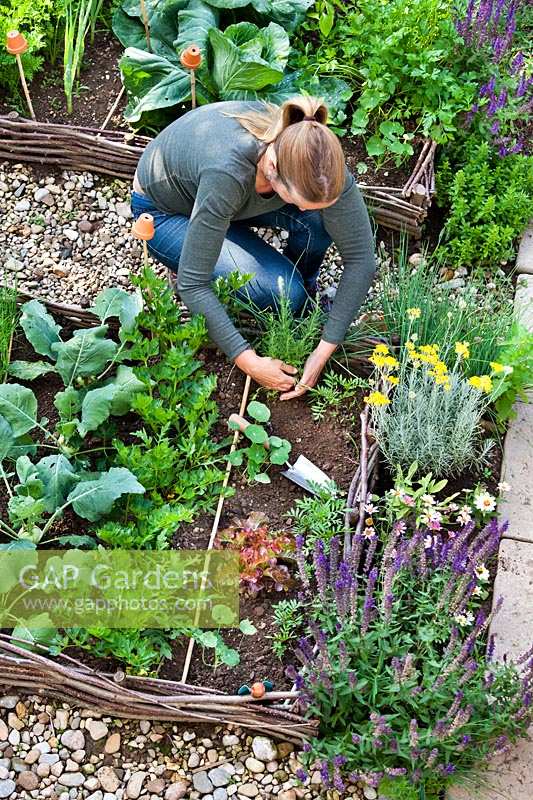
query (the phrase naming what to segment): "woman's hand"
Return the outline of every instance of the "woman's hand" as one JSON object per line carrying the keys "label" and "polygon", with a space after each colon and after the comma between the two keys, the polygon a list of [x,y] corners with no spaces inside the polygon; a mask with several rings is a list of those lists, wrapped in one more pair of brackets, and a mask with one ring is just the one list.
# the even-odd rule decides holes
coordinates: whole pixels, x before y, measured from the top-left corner
{"label": "woman's hand", "polygon": [[318,346],[308,358],[305,365],[301,378],[292,390],[281,395],[280,400],[289,400],[300,396],[310,389],[314,388],[319,378],[321,373],[329,358],[338,346],[321,340]]}
{"label": "woman's hand", "polygon": [[253,350],[249,349],[244,351],[235,358],[235,364],[255,381],[267,389],[273,389],[282,392],[288,392],[295,387],[295,379],[293,376],[298,372],[295,368],[282,362],[281,360],[268,357],[260,357]]}

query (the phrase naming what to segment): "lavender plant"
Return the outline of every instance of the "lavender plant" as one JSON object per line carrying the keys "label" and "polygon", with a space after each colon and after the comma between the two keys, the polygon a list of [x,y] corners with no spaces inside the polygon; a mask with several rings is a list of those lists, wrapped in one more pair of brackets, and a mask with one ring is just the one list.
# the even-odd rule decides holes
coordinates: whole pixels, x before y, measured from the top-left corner
{"label": "lavender plant", "polygon": [[[302,537],[297,540],[298,563],[305,592],[302,598],[308,634],[300,640],[296,653],[302,664],[300,671],[290,667],[289,674],[300,690],[300,709],[321,720],[319,736],[307,747],[307,766],[319,767],[324,784],[344,793],[348,781],[386,790],[388,798],[430,798],[488,756],[507,750],[517,737],[524,736],[531,718],[531,688],[533,684],[533,648],[514,663],[495,663],[492,637],[485,654],[488,626],[502,604],[500,599],[490,615],[479,607],[479,576],[487,577],[487,566],[496,555],[500,538],[506,527],[493,518],[482,530],[475,531],[473,521],[442,537],[426,537],[427,530],[410,531],[402,520],[394,525],[379,566],[373,564],[377,537],[356,536],[350,554],[341,560],[339,539],[332,539],[328,556],[321,541],[317,542],[313,558],[314,580],[309,579]],[[307,773],[303,769],[298,776],[304,781]]]}
{"label": "lavender plant", "polygon": [[531,74],[531,59],[527,59],[521,50],[516,50],[514,43],[518,20],[527,12],[528,0],[469,0],[464,17],[456,19],[456,29],[474,58],[481,58],[488,67],[486,80],[479,86],[478,95],[466,118],[467,127],[475,122],[477,127],[496,147],[500,156],[526,152],[530,146],[527,137],[522,134],[521,125],[529,116],[533,107],[533,78]]}

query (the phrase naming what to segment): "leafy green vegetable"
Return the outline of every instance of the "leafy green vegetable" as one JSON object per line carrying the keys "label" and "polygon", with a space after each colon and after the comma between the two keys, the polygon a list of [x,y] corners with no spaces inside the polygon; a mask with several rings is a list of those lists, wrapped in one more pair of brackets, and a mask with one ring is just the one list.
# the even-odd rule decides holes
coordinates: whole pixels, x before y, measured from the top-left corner
{"label": "leafy green vegetable", "polygon": [[72,504],[74,510],[80,517],[94,521],[109,513],[115,501],[124,494],[142,494],[145,490],[130,471],[124,468],[112,468],[92,480],[80,481],[68,496],[67,501]]}
{"label": "leafy green vegetable", "polygon": [[25,304],[22,309],[22,313],[20,319],[20,323],[25,333],[26,337],[37,353],[47,356],[52,359],[56,358],[51,346],[61,342],[60,335],[61,327],[57,325],[42,303],[36,300],[32,300]]}

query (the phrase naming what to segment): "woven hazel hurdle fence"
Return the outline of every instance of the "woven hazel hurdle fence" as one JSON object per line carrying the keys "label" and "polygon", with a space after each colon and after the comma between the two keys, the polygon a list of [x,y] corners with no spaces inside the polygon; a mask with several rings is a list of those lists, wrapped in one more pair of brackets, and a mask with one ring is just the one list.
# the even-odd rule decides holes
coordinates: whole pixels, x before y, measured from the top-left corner
{"label": "woven hazel hurdle fence", "polygon": [[[97,129],[39,122],[22,118],[15,111],[0,117],[0,160],[5,159],[100,173],[124,180],[132,180],[140,156],[151,139],[128,132],[104,131]],[[419,239],[421,230],[434,192],[434,157],[437,143],[427,140],[423,144],[413,172],[403,187],[371,186],[360,182],[359,186],[371,213],[379,224],[394,230],[403,231]]]}

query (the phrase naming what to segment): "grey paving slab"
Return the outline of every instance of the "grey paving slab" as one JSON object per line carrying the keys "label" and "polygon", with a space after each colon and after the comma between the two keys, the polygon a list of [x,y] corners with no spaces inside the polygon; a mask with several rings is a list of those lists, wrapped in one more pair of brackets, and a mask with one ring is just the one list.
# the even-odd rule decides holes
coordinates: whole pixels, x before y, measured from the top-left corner
{"label": "grey paving slab", "polygon": [[531,220],[523,235],[518,252],[516,265],[518,273],[526,273],[533,274],[533,220]]}
{"label": "grey paving slab", "polygon": [[[504,494],[499,506],[500,516],[510,522],[505,538],[523,540],[533,543],[533,404],[519,402],[514,405],[517,416],[510,425],[505,439],[504,452],[502,466],[502,480],[510,485],[510,490]],[[533,630],[533,616],[530,624]]]}
{"label": "grey paving slab", "polygon": [[514,305],[516,314],[522,323],[527,327],[529,331],[533,331],[533,274],[523,274],[518,276]]}
{"label": "grey paving slab", "polygon": [[522,740],[514,746],[512,752],[506,756],[495,758],[491,763],[488,769],[483,773],[482,784],[468,784],[463,787],[457,787],[447,791],[446,800],[533,800],[533,741]]}

